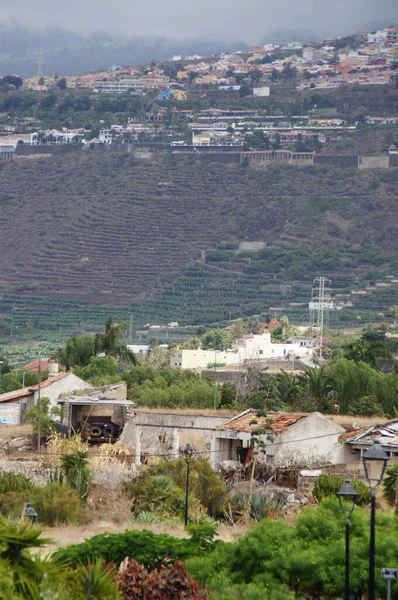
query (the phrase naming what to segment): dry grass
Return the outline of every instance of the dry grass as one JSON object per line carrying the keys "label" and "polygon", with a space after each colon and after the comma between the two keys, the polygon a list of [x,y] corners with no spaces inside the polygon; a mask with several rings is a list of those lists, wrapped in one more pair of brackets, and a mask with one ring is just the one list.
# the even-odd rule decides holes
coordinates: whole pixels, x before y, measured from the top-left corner
{"label": "dry grass", "polygon": [[46,451],[48,452],[43,458],[43,463],[47,466],[57,466],[60,462],[60,455],[66,453],[74,453],[79,451],[88,452],[89,448],[88,444],[82,440],[80,436],[76,435],[70,438],[65,437],[59,433],[53,433],[48,439]]}
{"label": "dry grass", "polygon": [[14,438],[21,437],[27,437],[32,435],[32,424],[23,424],[21,425],[0,425],[0,440],[8,441]]}

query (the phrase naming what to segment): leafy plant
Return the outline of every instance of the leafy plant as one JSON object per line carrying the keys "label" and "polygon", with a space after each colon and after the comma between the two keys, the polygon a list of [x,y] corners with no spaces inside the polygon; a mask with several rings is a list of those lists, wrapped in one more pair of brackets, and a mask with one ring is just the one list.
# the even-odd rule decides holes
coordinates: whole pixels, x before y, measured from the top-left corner
{"label": "leafy plant", "polygon": [[176,599],[195,600],[208,600],[202,593],[197,582],[187,575],[186,568],[182,561],[176,561],[173,565],[149,572],[140,564],[136,560],[132,560],[124,564],[120,576],[120,586],[124,600],[172,600]]}
{"label": "leafy plant", "polygon": [[74,587],[76,600],[117,600],[122,597],[118,588],[117,573],[114,566],[108,565],[100,558],[93,563],[88,565],[78,565],[71,581],[76,585]]}
{"label": "leafy plant", "polygon": [[41,530],[31,527],[30,523],[13,522],[9,521],[3,517],[0,517],[0,559],[6,562],[10,566],[16,591],[26,600],[36,600],[34,597],[34,591],[43,576],[45,572],[45,563],[37,558],[32,558],[29,554],[28,549],[40,548],[46,544],[49,540],[41,538]]}
{"label": "leafy plant", "polygon": [[47,437],[53,430],[53,419],[62,417],[63,411],[61,407],[51,407],[51,403],[50,399],[46,397],[42,397],[37,405],[31,407],[25,414],[25,421],[32,423],[33,429],[33,434],[37,436],[40,430],[41,437]]}
{"label": "leafy plant", "polygon": [[397,502],[397,489],[398,467],[398,462],[397,462],[387,467],[385,476],[383,482],[383,495],[390,504],[392,505]]}
{"label": "leafy plant", "polygon": [[[318,477],[313,490],[313,495],[319,503],[330,496],[336,496],[336,494],[343,484],[344,482],[343,478],[333,475],[323,474]],[[355,500],[355,504],[359,506],[363,506],[370,503],[370,491],[368,486],[361,480],[354,479],[351,482],[358,495]]]}
{"label": "leafy plant", "polygon": [[88,466],[88,451],[79,450],[74,453],[66,453],[61,456],[61,464],[60,468],[65,477],[66,482],[71,488],[75,490],[80,499],[84,501],[87,499],[89,491],[89,487],[91,480],[91,472]]}
{"label": "leafy plant", "polygon": [[80,521],[82,517],[82,505],[76,491],[67,486],[54,482],[42,488],[37,488],[31,495],[31,501],[38,515],[38,520],[41,522],[51,526],[64,523],[75,523]]}
{"label": "leafy plant", "polygon": [[3,494],[11,492],[28,492],[33,488],[33,484],[29,478],[22,474],[18,473],[8,472],[2,471],[0,474],[0,494]]}
{"label": "leafy plant", "polygon": [[63,564],[72,565],[79,563],[86,564],[94,562],[99,558],[103,558],[105,562],[119,564],[127,557],[133,557],[147,568],[152,569],[168,564],[178,559],[185,560],[190,557],[203,554],[204,549],[210,550],[220,542],[204,545],[203,538],[200,534],[200,527],[203,527],[207,539],[209,532],[208,526],[195,526],[196,528],[193,532],[193,538],[189,539],[176,538],[166,534],[156,534],[150,531],[128,530],[120,534],[103,534],[95,536],[80,544],[72,545],[57,551],[53,556]]}
{"label": "leafy plant", "polygon": [[[135,499],[136,504],[143,510],[147,510],[159,512],[157,507],[167,505],[172,514],[182,514],[185,498],[186,474],[186,464],[184,459],[164,461],[149,470],[142,472],[130,482],[126,483],[123,488],[126,495]],[[191,502],[193,497],[205,508],[209,515],[213,517],[222,516],[226,505],[228,494],[221,478],[216,474],[207,461],[192,459],[191,464],[189,485]]]}

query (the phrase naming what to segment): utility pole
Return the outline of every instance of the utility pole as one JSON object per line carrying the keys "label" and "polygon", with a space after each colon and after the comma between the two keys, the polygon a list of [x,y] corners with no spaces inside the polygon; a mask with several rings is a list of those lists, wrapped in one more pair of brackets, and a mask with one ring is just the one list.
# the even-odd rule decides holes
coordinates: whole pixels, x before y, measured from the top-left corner
{"label": "utility pole", "polygon": [[130,315],[129,328],[129,337],[131,343],[133,339],[133,315]]}
{"label": "utility pole", "polygon": [[39,453],[41,449],[41,429],[40,422],[41,414],[40,410],[41,406],[40,407],[41,401],[41,351],[39,351],[39,357],[38,374],[39,378],[38,387],[38,391],[37,412],[38,423],[37,444],[37,449]]}
{"label": "utility pole", "polygon": [[[322,357],[322,347],[324,326],[329,324],[329,309],[332,308],[331,291],[331,281],[324,277],[320,277],[313,280],[313,284],[311,300],[309,305],[310,313],[310,326],[312,334],[314,338],[313,348],[319,348],[319,356]],[[316,326],[315,323],[315,314],[316,316]]]}

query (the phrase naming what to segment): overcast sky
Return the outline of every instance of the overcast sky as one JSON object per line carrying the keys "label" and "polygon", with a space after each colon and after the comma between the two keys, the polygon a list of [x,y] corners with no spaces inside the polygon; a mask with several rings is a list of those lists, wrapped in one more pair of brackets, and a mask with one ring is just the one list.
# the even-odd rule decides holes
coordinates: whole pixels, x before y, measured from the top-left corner
{"label": "overcast sky", "polygon": [[366,26],[388,24],[398,21],[398,0],[145,0],[0,0],[0,21],[14,21],[36,28],[54,25],[83,33],[90,33],[94,31],[107,31],[112,34],[135,35],[159,35],[172,38],[185,38],[204,37],[228,40],[241,39],[253,44],[266,38],[267,34],[297,31],[305,35],[314,33],[313,37],[318,37],[348,34]]}

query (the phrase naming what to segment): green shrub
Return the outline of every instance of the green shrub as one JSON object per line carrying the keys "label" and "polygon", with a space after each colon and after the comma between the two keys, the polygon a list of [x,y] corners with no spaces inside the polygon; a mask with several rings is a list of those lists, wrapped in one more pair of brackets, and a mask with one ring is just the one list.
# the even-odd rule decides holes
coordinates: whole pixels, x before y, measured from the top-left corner
{"label": "green shrub", "polygon": [[25,503],[29,500],[29,492],[8,492],[0,495],[0,513],[4,516],[16,518],[21,514]]}
{"label": "green shrub", "polygon": [[204,550],[210,550],[223,542],[218,542],[204,544],[203,536],[199,535],[200,527],[203,527],[207,538],[209,531],[208,526],[195,526],[193,539],[183,539],[164,534],[157,534],[146,530],[140,531],[130,530],[120,534],[103,534],[95,536],[80,544],[72,545],[58,551],[54,554],[54,558],[71,565],[79,563],[86,564],[94,562],[101,557],[108,563],[120,564],[126,557],[133,558],[149,569],[154,569],[179,559],[184,561],[191,557],[203,555]]}
{"label": "green shrub", "polygon": [[37,488],[30,496],[31,501],[38,515],[38,520],[43,523],[50,526],[65,523],[75,523],[80,521],[83,513],[81,501],[75,490],[67,486],[60,485],[56,482],[52,482],[43,488]]}
{"label": "green shrub", "polygon": [[[192,459],[191,464],[189,485],[190,495],[197,500],[208,512],[210,516],[215,517],[223,516],[228,498],[228,492],[221,478],[216,474],[207,461],[202,460]],[[170,479],[179,489],[182,494],[181,498],[184,499],[183,493],[186,485],[186,463],[184,459],[165,461],[155,466],[149,471],[145,471],[128,483],[124,485],[124,493],[131,498],[135,497],[139,500],[147,497],[147,488],[151,485],[150,480],[155,476],[165,476]],[[149,506],[144,505],[142,510],[153,510]],[[179,510],[182,510],[184,500],[179,505]]]}
{"label": "green shrub", "polygon": [[397,490],[398,462],[387,467],[385,477],[383,483],[383,496],[392,506],[396,500]]}
{"label": "green shrub", "polygon": [[33,484],[29,478],[22,474],[10,472],[6,472],[2,471],[4,472],[0,472],[0,494],[5,494],[11,492],[24,492],[29,491],[33,488]]}
{"label": "green shrub", "polygon": [[[344,479],[335,475],[323,474],[316,481],[313,491],[313,495],[319,503],[330,496],[335,496],[338,491],[344,483]],[[363,506],[370,503],[370,491],[367,485],[361,480],[355,479],[351,481],[351,483],[358,494],[357,498],[355,500],[355,504],[359,506]]]}
{"label": "green shrub", "polygon": [[363,481],[358,479],[354,479],[351,483],[358,494],[357,498],[355,500],[355,504],[358,506],[365,506],[370,504],[371,498],[371,493],[369,488],[367,484]]}
{"label": "green shrub", "polygon": [[138,515],[142,512],[146,512],[155,513],[165,518],[180,515],[183,513],[185,502],[185,497],[184,493],[173,481],[170,477],[162,475],[157,475],[143,478],[138,477],[133,483],[131,490],[134,498],[134,503],[131,510]]}

